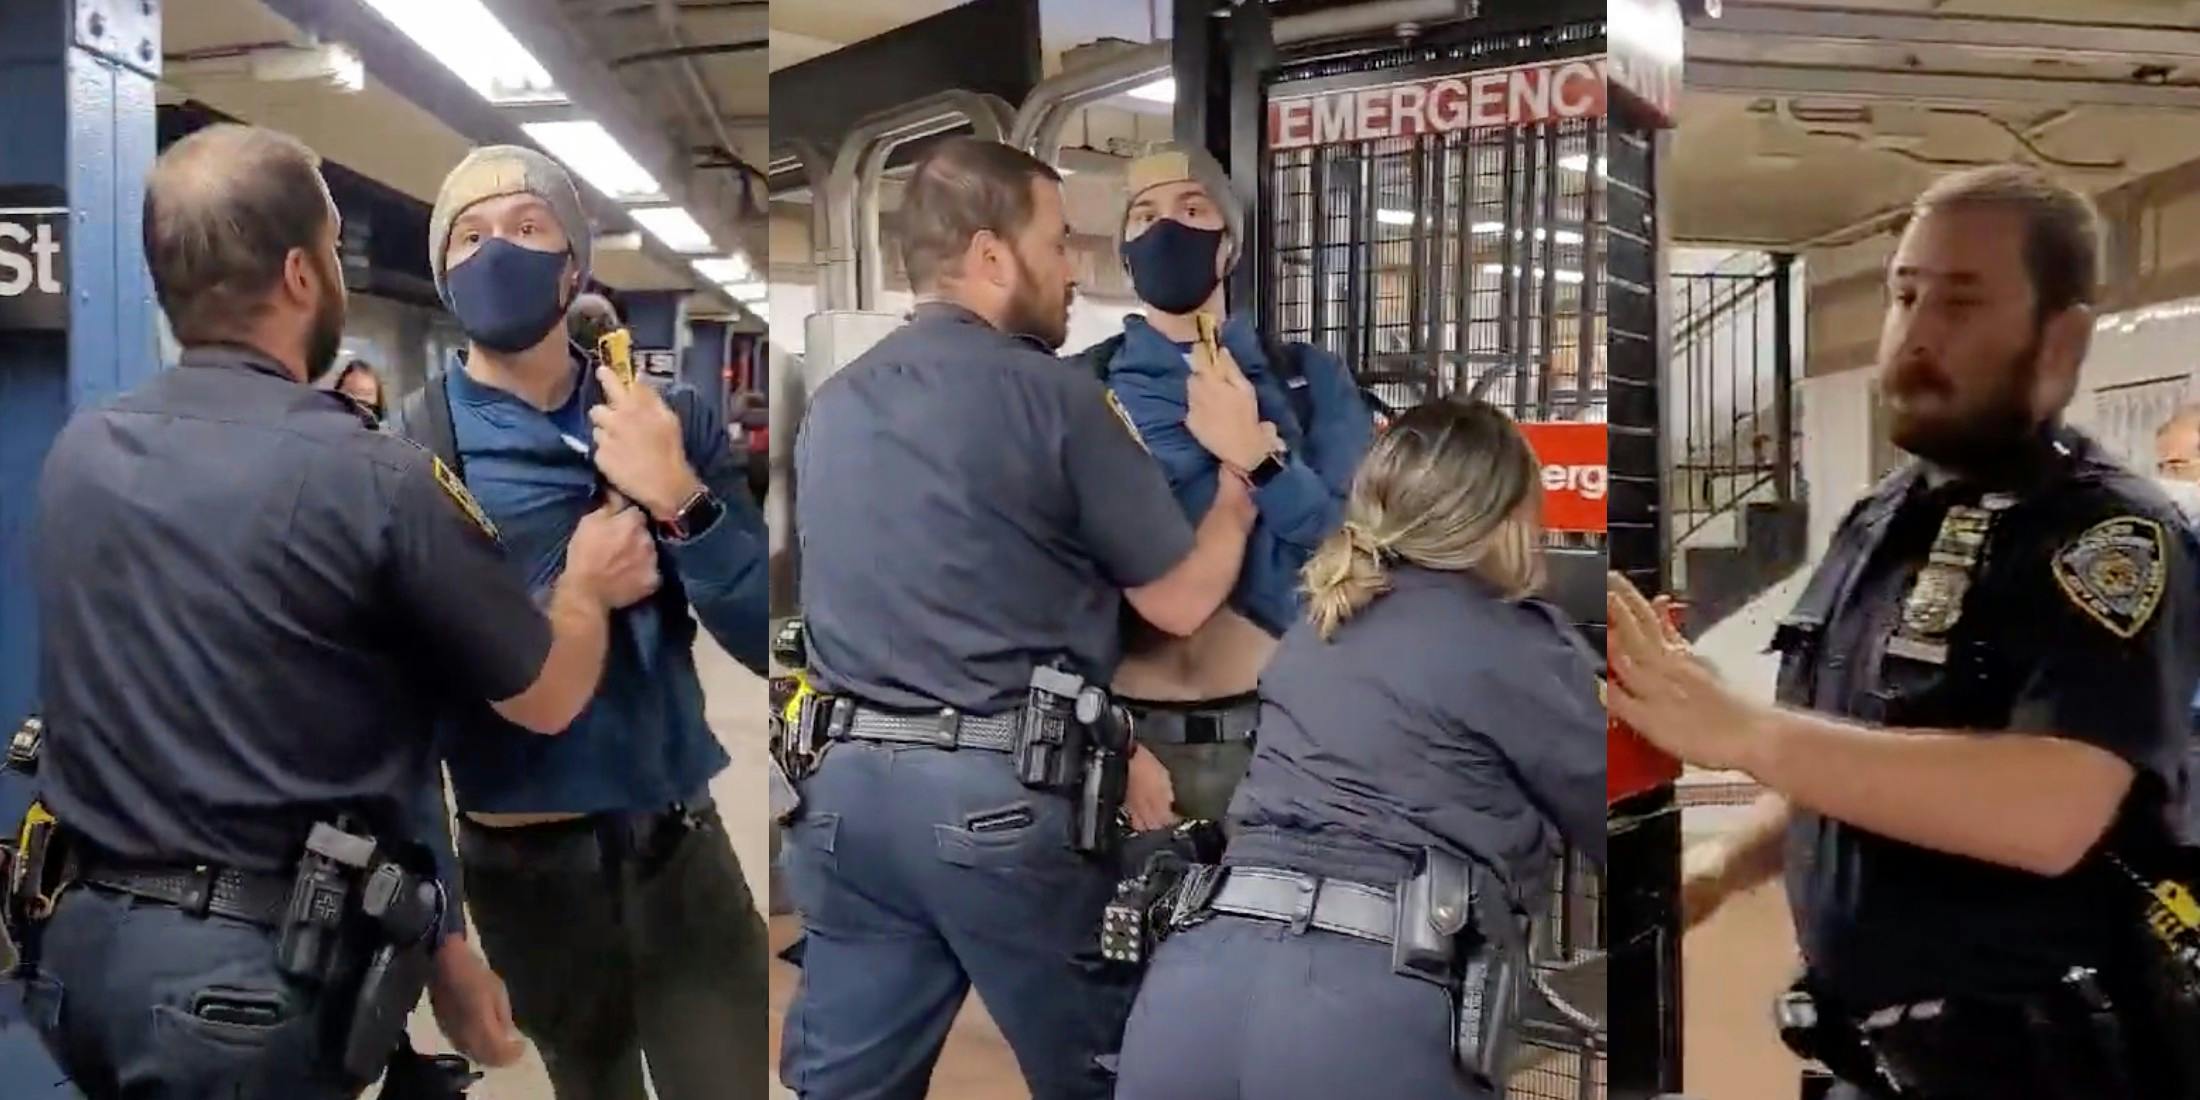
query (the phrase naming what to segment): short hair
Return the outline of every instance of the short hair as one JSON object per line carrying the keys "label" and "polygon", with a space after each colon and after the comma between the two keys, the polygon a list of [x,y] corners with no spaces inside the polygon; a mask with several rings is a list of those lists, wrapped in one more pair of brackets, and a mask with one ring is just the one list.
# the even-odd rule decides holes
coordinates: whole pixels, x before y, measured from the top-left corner
{"label": "short hair", "polygon": [[144,205],[143,244],[156,295],[179,343],[206,343],[235,335],[265,312],[268,293],[278,284],[291,249],[316,250],[332,215],[318,155],[296,137],[262,128],[220,123],[183,137],[157,159],[149,177]]}
{"label": "short hair", "polygon": [[901,251],[911,287],[920,291],[932,289],[943,274],[953,274],[975,234],[984,229],[1010,239],[1027,227],[1034,213],[1033,180],[1061,181],[1060,173],[1045,163],[1010,145],[960,136],[941,142],[920,159],[903,197],[899,216]]}
{"label": "short hair", "polygon": [[2036,318],[2041,319],[2077,305],[2094,304],[2101,279],[2102,231],[2098,211],[2089,197],[2031,166],[2010,164],[1973,169],[1946,176],[1928,187],[1913,203],[1914,215],[1948,208],[2003,208],[2019,214],[2024,221],[2024,263],[2036,297]]}

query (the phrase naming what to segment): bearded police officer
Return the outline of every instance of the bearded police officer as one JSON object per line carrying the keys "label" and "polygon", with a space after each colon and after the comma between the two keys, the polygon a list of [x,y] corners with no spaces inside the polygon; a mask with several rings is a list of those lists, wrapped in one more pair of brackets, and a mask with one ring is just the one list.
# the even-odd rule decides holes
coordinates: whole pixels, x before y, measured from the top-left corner
{"label": "bearded police officer", "polygon": [[[1113,865],[1073,849],[1073,828],[1105,832],[1113,812],[1067,796],[1094,772],[1066,775],[1047,761],[1050,747],[1074,764],[1057,707],[1078,700],[1077,724],[1106,719],[1095,693],[1115,671],[1119,609],[1126,598],[1145,620],[1179,635],[1197,630],[1231,590],[1254,515],[1242,471],[1217,471],[1214,504],[1195,532],[1104,387],[1050,354],[1065,338],[1072,285],[1059,176],[1046,165],[1006,145],[954,139],[916,167],[901,206],[902,249],[920,303],[909,322],[819,387],[796,445],[803,593],[813,679],[828,696],[829,744],[788,833],[787,878],[808,935],[782,1053],[783,1081],[807,1099],[921,1097],[956,1010],[973,984],[1000,1026],[1038,1100],[1105,1096],[1110,1087],[1099,1057],[1114,1048],[1130,991],[1099,973],[1096,931],[1115,878]],[[1217,372],[1191,386],[1191,430],[1216,452],[1233,454],[1262,431],[1251,390]],[[1127,802],[1134,826],[1168,822],[1167,773],[1141,751],[1128,756]]]}
{"label": "bearded police officer", "polygon": [[2193,564],[2176,512],[2157,490],[2061,423],[2092,333],[2099,235],[2089,201],[2032,170],[2007,166],[1949,176],[1920,196],[1890,266],[1879,370],[1895,443],[1915,457],[1853,507],[1773,646],[1783,655],[1778,709],[1743,700],[1659,630],[1650,606],[1621,579],[1611,582],[1612,713],[1693,763],[1746,770],[1770,789],[1746,828],[1691,858],[1694,917],[1784,867],[1807,976],[1781,1004],[1783,1037],[1840,1075],[1851,1096],[1960,1100],[2192,1096],[2189,1000],[2146,922],[2150,865],[2175,840],[2187,707],[2200,671]]}
{"label": "bearded police officer", "polygon": [[428,453],[373,429],[350,399],[306,385],[335,355],[346,315],[336,212],[313,154],[294,139],[262,130],[218,125],[181,140],[155,163],[145,198],[145,245],[154,288],[183,348],[179,365],[104,408],[78,413],[55,440],[40,488],[35,551],[41,632],[40,688],[47,728],[23,869],[39,895],[22,901],[29,1013],[59,1062],[89,1096],[311,1098],[353,1096],[382,1068],[421,989],[401,976],[444,920],[429,985],[439,1020],[463,1052],[499,1065],[521,1054],[502,986],[460,934],[455,900],[433,887],[413,823],[431,768],[430,712],[439,700],[486,700],[510,720],[545,734],[562,729],[590,698],[604,660],[607,610],[645,596],[658,582],[639,516],[600,512],[583,524],[543,612],[503,562],[495,534],[466,493]]}

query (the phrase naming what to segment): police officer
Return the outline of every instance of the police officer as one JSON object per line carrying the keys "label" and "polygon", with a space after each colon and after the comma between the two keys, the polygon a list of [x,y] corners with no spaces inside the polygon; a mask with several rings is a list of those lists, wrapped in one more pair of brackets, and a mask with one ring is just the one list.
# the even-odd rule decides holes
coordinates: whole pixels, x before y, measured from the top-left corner
{"label": "police officer", "polygon": [[1219,885],[1178,902],[1183,930],[1161,945],[1144,982],[1124,1041],[1118,1097],[1128,1100],[1285,1100],[1356,1095],[1423,1098],[1495,1096],[1504,1076],[1478,1081],[1453,1067],[1450,1018],[1436,978],[1394,972],[1397,912],[1414,904],[1401,885],[1432,864],[1479,868],[1493,885],[1484,919],[1515,922],[1549,895],[1559,835],[1601,863],[1604,850],[1604,718],[1593,662],[1576,631],[1551,607],[1525,597],[1541,583],[1539,466],[1519,430],[1491,405],[1436,402],[1408,410],[1375,445],[1358,477],[1342,527],[1308,565],[1309,615],[1285,637],[1261,678],[1261,737],[1230,809],[1232,832]]}
{"label": "police officer", "polygon": [[[1299,575],[1315,549],[1340,523],[1352,476],[1372,440],[1372,418],[1343,362],[1322,348],[1264,340],[1249,312],[1228,313],[1223,280],[1240,257],[1244,213],[1220,165],[1202,148],[1170,144],[1139,158],[1127,168],[1130,194],[1122,217],[1120,254],[1145,311],[1125,318],[1123,333],[1090,352],[1189,516],[1197,518],[1210,503],[1216,468],[1226,462],[1248,472],[1259,514],[1230,603],[1193,637],[1181,639],[1134,628],[1115,687],[1135,716],[1138,737],[1170,770],[1177,807],[1194,818],[1219,819],[1245,770],[1260,704],[1252,689],[1277,640],[1301,615]],[[1207,369],[1241,373],[1258,396],[1261,417],[1273,432],[1243,454],[1216,457],[1185,426],[1185,393],[1196,359]]]}
{"label": "police officer", "polygon": [[[53,443],[40,488],[34,555],[42,634],[40,682],[48,739],[37,774],[42,803],[59,821],[69,880],[50,916],[28,931],[28,1013],[59,1062],[88,1096],[307,1098],[353,1096],[367,1083],[338,1069],[352,991],[304,980],[277,964],[277,940],[311,831],[349,816],[348,830],[392,851],[425,839],[410,825],[431,767],[430,712],[438,700],[486,700],[508,719],[545,734],[564,728],[591,696],[605,655],[607,612],[655,588],[654,557],[637,515],[602,512],[582,525],[545,613],[512,575],[474,503],[423,450],[372,430],[350,400],[304,385],[334,358],[346,315],[336,213],[312,152],[294,139],[264,130],[216,125],[177,142],[153,167],[144,204],[146,254],[156,293],[183,347],[180,364],[105,407],[76,414]],[[502,985],[463,937],[452,898],[429,989],[439,1021],[462,1052],[496,1065],[522,1054]]]}
{"label": "police officer", "polygon": [[1996,167],[1946,177],[1921,195],[1891,263],[1879,372],[1895,443],[1915,457],[1853,508],[1773,646],[1784,655],[1776,709],[1744,699],[1700,666],[1623,579],[1611,582],[1612,712],[1660,745],[1699,765],[1745,770],[1769,789],[1746,827],[1691,861],[1695,917],[1784,867],[1807,975],[1782,1014],[1790,1044],[1827,1064],[1857,1097],[2190,1097],[2195,1084],[2171,1055],[2191,1042],[2162,1018],[2169,971],[2143,924],[2146,859],[2176,839],[2175,801],[2200,655],[2192,559],[2163,495],[2060,422],[2088,347],[2097,274],[2098,222],[2087,199],[2028,168]]}
{"label": "police officer", "polygon": [[[1220,471],[1215,505],[1195,532],[1101,385],[1050,354],[1065,338],[1072,285],[1059,176],[1044,164],[1003,144],[945,141],[915,169],[901,207],[902,250],[919,303],[909,321],[819,387],[796,446],[802,593],[815,683],[836,698],[836,732],[786,838],[788,883],[806,930],[801,983],[787,1015],[781,1077],[804,1098],[920,1097],[959,1005],[975,984],[1039,1100],[1106,1096],[1109,1085],[1098,1057],[1114,1049],[1129,991],[1097,970],[1097,926],[1114,881],[1113,868],[1070,849],[1072,804],[1061,793],[1020,783],[1010,743],[1041,666],[1102,686],[1114,671],[1122,601],[1165,630],[1188,635],[1215,611],[1233,584],[1253,512],[1241,475]],[[1261,432],[1251,391],[1208,377],[1191,391],[1193,430],[1221,450]],[[1167,822],[1167,774],[1142,751],[1130,756],[1129,814],[1140,827]]]}

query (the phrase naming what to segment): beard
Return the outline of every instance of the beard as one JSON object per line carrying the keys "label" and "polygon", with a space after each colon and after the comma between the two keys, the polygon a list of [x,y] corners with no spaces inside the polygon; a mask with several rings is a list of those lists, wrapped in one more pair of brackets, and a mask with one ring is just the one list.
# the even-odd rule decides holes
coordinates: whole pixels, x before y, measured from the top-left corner
{"label": "beard", "polygon": [[1941,407],[1936,414],[1906,413],[1892,408],[1891,441],[1907,453],[1952,471],[1975,474],[1991,470],[2025,448],[2040,424],[2032,409],[2032,397],[2040,372],[2041,333],[2037,332],[1997,374],[1997,382],[1969,408],[1957,409],[1953,383],[1936,367],[1922,366],[1896,369],[1886,387],[1890,398],[1929,396]]}
{"label": "beard", "polygon": [[1048,288],[1032,276],[1032,268],[1019,254],[1016,258],[1017,277],[1006,308],[1005,327],[1012,333],[1031,336],[1041,341],[1051,350],[1059,350],[1067,340],[1069,296],[1065,291],[1049,295]]}
{"label": "beard", "polygon": [[319,377],[332,366],[339,351],[347,316],[347,305],[339,274],[325,266],[321,272],[323,276],[323,298],[316,308],[307,337],[305,366],[307,379]]}

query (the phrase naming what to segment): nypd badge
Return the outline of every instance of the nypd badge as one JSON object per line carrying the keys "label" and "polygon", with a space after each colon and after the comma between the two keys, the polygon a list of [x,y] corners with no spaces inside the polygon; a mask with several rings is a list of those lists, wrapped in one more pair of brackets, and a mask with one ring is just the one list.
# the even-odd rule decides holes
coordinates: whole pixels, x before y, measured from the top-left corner
{"label": "nypd badge", "polygon": [[1150,451],[1135,423],[1114,392],[1110,389],[1106,394],[1107,403],[1126,430],[1141,447]]}
{"label": "nypd badge", "polygon": [[2054,576],[2063,591],[2079,609],[2121,638],[2134,638],[2151,620],[2160,603],[2166,584],[2166,545],[2163,530],[2154,520],[2124,515],[2095,525],[2058,551],[2053,561]]}
{"label": "nypd badge", "polygon": [[498,530],[458,476],[437,456],[431,454],[432,468],[437,483],[475,525],[493,540],[501,541]]}

